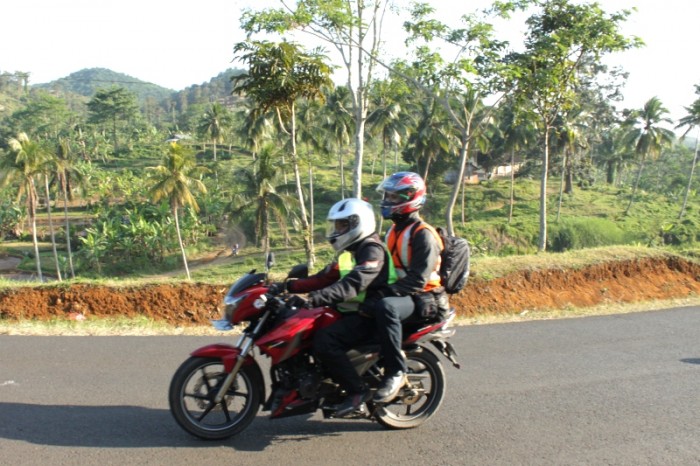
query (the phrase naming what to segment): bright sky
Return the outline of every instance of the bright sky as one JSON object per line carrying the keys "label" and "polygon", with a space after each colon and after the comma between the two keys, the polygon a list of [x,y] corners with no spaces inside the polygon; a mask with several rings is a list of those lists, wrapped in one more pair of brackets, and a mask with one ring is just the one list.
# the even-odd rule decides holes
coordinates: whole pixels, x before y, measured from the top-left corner
{"label": "bright sky", "polygon": [[[272,0],[201,0],[194,2],[151,0],[22,0],[4,2],[0,9],[3,19],[0,29],[0,72],[29,71],[31,84],[49,82],[85,68],[102,67],[176,90],[204,82],[228,68],[242,65],[233,61],[232,45],[244,39],[239,27],[240,7],[278,4]],[[640,36],[647,43],[644,48],[615,55],[610,61],[621,65],[631,73],[625,89],[624,107],[640,107],[653,96],[658,96],[671,113],[673,120],[685,115],[684,106],[689,106],[697,97],[694,86],[700,83],[700,62],[696,57],[697,21],[700,16],[700,0],[599,0],[607,12],[636,6],[638,10],[625,25],[624,34]],[[450,0],[431,0],[438,9],[454,14],[456,5],[464,5],[459,14],[471,12],[490,3],[484,0],[472,0],[461,3]]]}

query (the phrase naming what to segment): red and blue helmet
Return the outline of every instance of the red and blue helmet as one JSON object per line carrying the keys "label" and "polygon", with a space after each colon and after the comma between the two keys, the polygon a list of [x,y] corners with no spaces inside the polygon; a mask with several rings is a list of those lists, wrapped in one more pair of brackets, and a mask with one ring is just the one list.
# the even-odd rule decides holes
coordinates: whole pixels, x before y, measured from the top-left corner
{"label": "red and blue helmet", "polygon": [[382,200],[380,205],[383,218],[387,219],[394,218],[408,214],[420,210],[425,203],[426,199],[426,187],[424,181],[418,174],[411,172],[399,172],[389,176],[377,187],[377,191],[382,195]]}

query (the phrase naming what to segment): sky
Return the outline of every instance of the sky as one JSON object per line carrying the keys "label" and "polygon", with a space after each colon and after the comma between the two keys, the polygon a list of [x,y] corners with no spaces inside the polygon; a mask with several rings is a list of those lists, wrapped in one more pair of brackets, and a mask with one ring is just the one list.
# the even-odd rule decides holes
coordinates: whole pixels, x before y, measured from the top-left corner
{"label": "sky", "polygon": [[[233,45],[245,38],[238,26],[242,8],[278,5],[274,0],[200,0],[196,2],[177,0],[24,0],[4,2],[0,9],[3,19],[0,29],[0,72],[30,72],[30,83],[43,83],[58,79],[85,68],[105,68],[175,90],[206,82],[224,70],[244,66],[234,60]],[[700,62],[697,58],[697,21],[700,16],[700,0],[599,0],[599,4],[608,12],[636,6],[638,11],[633,13],[623,27],[623,34],[641,37],[646,44],[644,48],[613,54],[605,62],[622,66],[630,75],[623,91],[625,98],[619,108],[641,108],[648,99],[657,96],[675,121],[685,115],[685,108],[698,98],[694,86],[700,83]],[[468,0],[458,3],[453,0],[432,0],[431,5],[454,18],[455,5],[464,5],[458,14],[469,13],[490,3],[484,0]]]}

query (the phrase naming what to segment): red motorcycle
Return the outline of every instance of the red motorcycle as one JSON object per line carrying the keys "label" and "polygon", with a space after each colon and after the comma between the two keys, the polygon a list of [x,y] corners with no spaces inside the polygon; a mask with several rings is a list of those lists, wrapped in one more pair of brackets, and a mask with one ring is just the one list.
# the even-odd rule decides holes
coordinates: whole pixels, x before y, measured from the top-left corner
{"label": "red motorcycle", "polygon": [[[334,407],[347,395],[314,358],[311,350],[314,333],[343,317],[339,312],[329,307],[310,309],[298,307],[301,297],[287,294],[274,296],[269,293],[268,270],[275,260],[269,255],[265,273],[249,272],[234,283],[224,297],[223,319],[211,322],[220,330],[233,329],[235,324],[248,323],[235,346],[214,344],[197,349],[183,362],[174,375],[169,388],[170,409],[177,423],[188,433],[206,440],[222,439],[238,434],[253,421],[261,405],[272,419],[311,413],[321,408],[325,418],[334,418]],[[403,348],[408,366],[407,382],[395,399],[387,403],[368,402],[363,410],[354,413],[349,417],[375,420],[387,428],[404,429],[419,426],[437,412],[444,398],[446,382],[442,364],[427,343],[458,367],[453,346],[446,340],[455,333],[448,325],[454,317],[454,311],[445,319],[405,323]],[[382,379],[383,371],[378,344],[363,344],[349,351],[350,358],[367,385],[374,392]],[[269,397],[265,399],[265,385],[261,369],[252,354],[254,345],[271,360],[270,376],[271,386]],[[303,265],[292,268],[287,278],[302,278],[308,276],[308,269]]]}

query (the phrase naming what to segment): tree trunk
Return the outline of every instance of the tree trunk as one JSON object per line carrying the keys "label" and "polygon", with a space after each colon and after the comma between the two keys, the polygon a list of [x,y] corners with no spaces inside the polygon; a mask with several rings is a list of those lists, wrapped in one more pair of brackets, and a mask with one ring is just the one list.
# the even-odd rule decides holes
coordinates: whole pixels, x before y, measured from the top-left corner
{"label": "tree trunk", "polygon": [[631,196],[630,201],[624,213],[625,216],[628,215],[634,201],[644,166],[644,157],[640,161],[640,166],[636,177],[635,182]]}
{"label": "tree trunk", "polygon": [[564,193],[569,195],[573,193],[573,161],[575,153],[571,151],[572,153],[566,158],[565,169],[565,178]]}
{"label": "tree trunk", "polygon": [[511,224],[513,216],[514,202],[514,149],[511,149],[511,153],[510,164],[511,168],[510,179],[510,200],[508,220],[508,224]]}
{"label": "tree trunk", "polygon": [[[364,144],[365,124],[366,120],[365,93],[367,92],[365,85],[361,72],[358,74],[359,82],[356,93],[355,117],[356,129],[354,137],[355,141],[355,160],[353,170],[353,198],[362,199],[362,174],[363,162]],[[358,53],[359,70],[363,69],[362,60],[363,52]]]}
{"label": "tree trunk", "polygon": [[293,167],[295,180],[300,207],[304,241],[304,246],[307,259],[307,265],[309,270],[313,270],[315,259],[315,255],[312,247],[311,238],[311,232],[304,199],[296,146],[296,130],[295,107],[292,103],[291,114],[291,137]]}
{"label": "tree trunk", "polygon": [[539,215],[540,219],[539,232],[538,252],[543,252],[546,250],[547,238],[547,184],[548,172],[549,150],[549,135],[550,127],[549,122],[545,121],[545,148],[543,156],[543,163],[541,179],[540,196],[540,211]]}
{"label": "tree trunk", "polygon": [[36,189],[33,181],[31,181],[27,195],[28,197],[28,205],[31,225],[36,267],[37,269],[37,275],[40,282],[43,282],[43,275],[41,269],[40,258],[38,244],[36,220]]}
{"label": "tree trunk", "polygon": [[557,213],[555,221],[557,223],[559,222],[562,202],[564,192],[565,178],[566,180],[567,162],[566,164],[567,159],[566,150],[563,154],[562,167],[562,171],[560,183],[559,199],[558,200]]}
{"label": "tree trunk", "polygon": [[693,179],[695,167],[696,167],[698,156],[698,151],[700,139],[700,130],[699,130],[695,145],[694,155],[692,163],[687,186],[685,191],[684,198],[681,209],[679,213],[678,219],[680,220],[684,215]]}
{"label": "tree trunk", "polygon": [[466,127],[462,128],[460,158],[457,173],[457,178],[453,187],[452,191],[446,210],[446,228],[449,235],[454,235],[454,228],[452,219],[454,209],[461,186],[464,182],[464,176],[469,150],[469,135],[471,124],[471,118],[469,116]]}
{"label": "tree trunk", "polygon": [[615,180],[615,174],[616,162],[612,161],[607,161],[606,164],[606,180],[607,184],[612,185],[614,184]]}
{"label": "tree trunk", "polygon": [[64,200],[64,214],[65,226],[66,244],[68,259],[69,267],[71,278],[75,278],[75,274],[73,262],[72,257],[72,251],[70,235],[70,225],[68,215],[68,192],[66,180],[65,171],[61,177],[61,182]]}
{"label": "tree trunk", "polygon": [[179,218],[178,211],[177,207],[173,207],[173,212],[176,228],[178,240],[181,251],[183,262],[188,280],[191,280],[191,277],[188,265],[188,263],[184,246],[182,239],[179,222]]}
{"label": "tree trunk", "polygon": [[341,199],[345,199],[345,193],[346,189],[345,182],[344,163],[343,158],[343,150],[339,150],[338,153],[339,168],[340,176],[340,193]]}
{"label": "tree trunk", "polygon": [[47,216],[49,224],[49,228],[52,246],[54,260],[57,276],[58,282],[62,281],[62,279],[58,257],[55,238],[55,234],[53,225],[51,209],[50,202],[51,202],[50,195],[48,175],[44,175],[45,185]]}
{"label": "tree trunk", "polygon": [[263,232],[261,244],[261,247],[264,253],[264,257],[267,258],[270,252],[270,239],[269,228],[270,230],[269,223],[269,213],[267,208],[262,210],[262,222]]}
{"label": "tree trunk", "polygon": [[312,252],[315,248],[314,243],[314,195],[313,172],[313,165],[309,159],[308,169],[309,183],[310,212],[310,233],[311,231],[310,240],[311,248]]}

